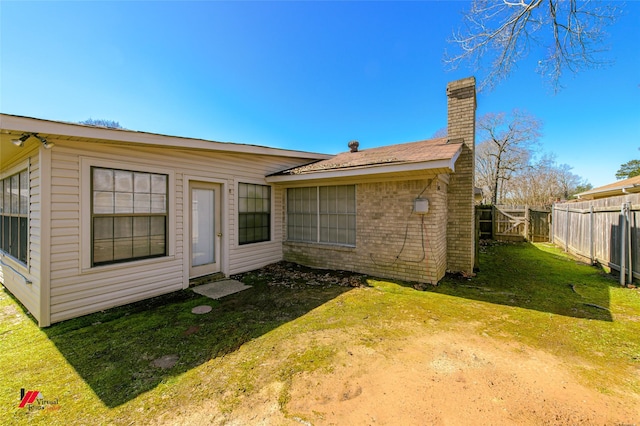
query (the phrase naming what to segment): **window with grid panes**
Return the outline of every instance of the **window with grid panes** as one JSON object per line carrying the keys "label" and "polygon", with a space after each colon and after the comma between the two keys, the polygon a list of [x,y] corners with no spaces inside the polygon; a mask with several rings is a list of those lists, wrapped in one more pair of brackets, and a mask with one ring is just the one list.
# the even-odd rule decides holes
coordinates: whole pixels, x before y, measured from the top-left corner
{"label": "window with grid panes", "polygon": [[26,265],[27,261],[29,228],[28,223],[29,195],[29,178],[27,169],[20,172],[0,180],[0,190],[2,195],[0,197],[0,249],[4,252]]}
{"label": "window with grid panes", "polygon": [[319,227],[319,241],[323,242],[348,245],[355,245],[356,238],[355,235],[356,224],[355,205],[355,185],[343,185],[341,186],[333,186],[319,187],[319,218],[320,222]]}
{"label": "window with grid panes", "polygon": [[239,235],[238,241],[240,245],[268,241],[270,240],[270,229],[271,217],[270,213],[271,205],[271,187],[264,185],[243,183],[239,183],[238,188],[239,193],[238,198],[238,219],[239,223],[238,227]]}
{"label": "window with grid panes", "polygon": [[155,257],[165,256],[167,252],[168,175],[161,174],[92,167],[92,266]]}
{"label": "window with grid panes", "polygon": [[318,242],[354,246],[356,241],[356,214],[355,185],[332,186],[293,188],[287,189],[287,238],[291,241]]}

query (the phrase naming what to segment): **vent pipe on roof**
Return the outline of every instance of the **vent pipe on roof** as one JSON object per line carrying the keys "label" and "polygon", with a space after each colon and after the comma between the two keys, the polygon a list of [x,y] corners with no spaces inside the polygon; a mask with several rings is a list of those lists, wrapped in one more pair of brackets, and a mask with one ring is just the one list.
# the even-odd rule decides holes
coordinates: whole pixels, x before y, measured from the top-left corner
{"label": "vent pipe on roof", "polygon": [[359,143],[357,140],[353,140],[348,143],[348,147],[350,148],[350,152],[358,152]]}

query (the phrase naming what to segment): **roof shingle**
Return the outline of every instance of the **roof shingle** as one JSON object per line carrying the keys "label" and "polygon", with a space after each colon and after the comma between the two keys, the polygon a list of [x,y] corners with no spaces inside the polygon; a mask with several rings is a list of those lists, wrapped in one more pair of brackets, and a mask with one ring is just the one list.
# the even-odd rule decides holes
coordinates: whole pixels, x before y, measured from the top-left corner
{"label": "roof shingle", "polygon": [[450,160],[456,156],[462,145],[461,143],[447,143],[447,137],[386,146],[362,150],[355,152],[342,152],[329,159],[279,172],[278,175],[296,175],[333,170],[357,168],[378,165],[405,164],[444,160]]}

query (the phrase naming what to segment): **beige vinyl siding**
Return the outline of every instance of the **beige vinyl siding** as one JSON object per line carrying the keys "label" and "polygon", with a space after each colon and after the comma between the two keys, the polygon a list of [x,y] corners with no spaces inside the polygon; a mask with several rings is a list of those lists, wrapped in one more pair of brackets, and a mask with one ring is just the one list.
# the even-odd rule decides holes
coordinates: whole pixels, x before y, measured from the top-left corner
{"label": "beige vinyl siding", "polygon": [[230,274],[235,274],[252,270],[259,268],[265,265],[279,261],[283,259],[282,241],[284,237],[282,225],[283,221],[282,217],[283,207],[282,201],[284,189],[272,186],[271,196],[272,198],[271,226],[272,232],[272,237],[271,241],[237,246],[233,251],[233,259],[230,263],[231,267]]}
{"label": "beige vinyl siding", "polygon": [[[231,275],[256,269],[266,265],[272,263],[282,260],[283,256],[282,245],[283,236],[282,231],[282,189],[271,186],[272,209],[271,214],[271,240],[263,242],[253,243],[242,245],[237,244],[237,212],[236,208],[237,202],[237,196],[232,197],[233,206],[229,209],[234,213],[229,220],[230,224],[229,229],[232,234],[233,246],[230,253],[229,266],[230,266],[229,273]],[[236,181],[244,183],[253,183],[247,179],[238,178]]]}
{"label": "beige vinyl siding", "polygon": [[27,309],[40,323],[41,316],[40,301],[41,283],[40,279],[41,251],[40,239],[41,223],[40,218],[41,214],[40,193],[40,173],[37,149],[28,153],[28,158],[19,164],[16,170],[29,168],[29,227],[28,265],[26,266],[8,257],[1,258],[4,265],[0,265],[0,281]]}
{"label": "beige vinyl siding", "polygon": [[[184,245],[189,239],[184,215],[189,214],[188,197],[184,192],[189,180],[215,181],[222,184],[223,229],[222,272],[228,275],[254,269],[282,259],[282,218],[273,218],[272,241],[239,246],[236,241],[236,199],[235,182],[246,181],[265,184],[264,175],[309,162],[308,159],[198,150],[185,150],[142,146],[99,143],[83,141],[55,140],[56,145],[52,151],[51,212],[51,323],[181,289],[188,283],[188,262],[189,248]],[[130,170],[153,168],[170,174],[170,211],[168,237],[168,256],[96,267],[84,264],[82,251],[89,250],[87,236],[83,234],[83,224],[88,220],[90,202],[83,190],[86,186],[83,168],[87,162],[97,165],[116,163]],[[281,212],[283,208],[278,204],[273,212]],[[282,197],[273,190],[276,201]]]}

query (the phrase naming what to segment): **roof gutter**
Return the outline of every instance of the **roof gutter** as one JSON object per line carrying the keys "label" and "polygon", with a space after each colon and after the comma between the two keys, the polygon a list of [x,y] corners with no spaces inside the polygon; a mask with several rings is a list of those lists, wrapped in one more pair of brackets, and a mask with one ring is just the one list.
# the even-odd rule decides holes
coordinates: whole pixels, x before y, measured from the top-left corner
{"label": "roof gutter", "polygon": [[460,150],[451,159],[447,159],[412,163],[407,163],[388,165],[374,165],[333,170],[321,171],[316,171],[307,173],[288,175],[274,175],[266,177],[266,181],[270,183],[280,183],[313,180],[318,180],[355,177],[375,175],[418,171],[422,170],[447,169],[451,172],[455,172],[455,162],[459,156]]}
{"label": "roof gutter", "polygon": [[625,194],[630,194],[640,192],[640,184],[633,184],[631,185],[618,187],[616,188],[608,188],[604,190],[593,190],[584,192],[576,195],[579,199],[591,199],[595,196],[613,196],[620,193]]}

